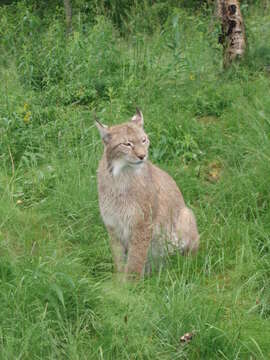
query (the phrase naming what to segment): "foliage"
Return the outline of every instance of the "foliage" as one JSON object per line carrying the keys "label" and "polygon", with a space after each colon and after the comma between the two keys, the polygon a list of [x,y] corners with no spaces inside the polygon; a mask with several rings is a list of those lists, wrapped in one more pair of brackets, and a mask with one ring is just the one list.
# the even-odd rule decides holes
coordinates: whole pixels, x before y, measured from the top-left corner
{"label": "foliage", "polygon": [[[222,67],[222,50],[217,43],[219,27],[212,19],[211,7],[196,6],[199,2],[125,2],[122,13],[118,14],[120,2],[106,1],[101,8],[94,2],[78,0],[74,2],[73,34],[66,39],[62,2],[25,1],[0,7],[0,161],[0,256],[0,359],[7,359],[181,359],[268,359],[270,332],[269,320],[270,230],[269,166],[270,152],[269,48],[269,16],[262,7],[248,6],[244,8],[249,44],[249,52],[244,62],[223,73]],[[201,245],[197,258],[184,258],[175,254],[159,272],[135,284],[122,284],[114,274],[107,235],[99,215],[97,196],[96,171],[103,148],[93,122],[93,109],[106,124],[120,123],[132,115],[136,105],[144,112],[146,130],[151,140],[151,160],[170,173],[181,188],[185,198],[196,214],[201,235]],[[179,337],[191,331],[195,334],[192,341],[184,346]]]}

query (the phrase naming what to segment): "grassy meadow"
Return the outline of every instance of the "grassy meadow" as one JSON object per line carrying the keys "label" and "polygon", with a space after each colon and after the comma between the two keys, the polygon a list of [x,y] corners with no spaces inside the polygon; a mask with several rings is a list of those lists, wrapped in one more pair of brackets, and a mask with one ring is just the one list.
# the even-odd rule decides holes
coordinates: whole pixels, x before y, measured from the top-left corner
{"label": "grassy meadow", "polygon": [[[199,359],[234,359],[255,360],[270,359],[270,29],[270,11],[264,9],[268,2],[256,1],[242,2],[248,40],[248,53],[244,60],[224,72],[222,66],[222,48],[217,42],[219,30],[211,7],[196,6],[196,1],[180,2],[136,2],[120,16],[114,0],[110,9],[95,7],[91,2],[75,1],[73,16],[73,34],[66,38],[62,2],[51,2],[39,8],[34,1],[26,0],[0,6],[0,330],[0,359],[68,359],[72,360]],[[107,233],[101,219],[98,207],[96,172],[103,147],[93,121],[93,109],[105,124],[116,124],[127,120],[134,112],[137,105],[142,109],[151,143],[150,159],[173,177],[181,189],[185,199],[196,215],[201,236],[201,242],[198,254],[192,258],[174,255],[159,272],[136,283],[121,284],[115,277]],[[182,344],[179,338],[187,332],[195,332],[191,343]]]}

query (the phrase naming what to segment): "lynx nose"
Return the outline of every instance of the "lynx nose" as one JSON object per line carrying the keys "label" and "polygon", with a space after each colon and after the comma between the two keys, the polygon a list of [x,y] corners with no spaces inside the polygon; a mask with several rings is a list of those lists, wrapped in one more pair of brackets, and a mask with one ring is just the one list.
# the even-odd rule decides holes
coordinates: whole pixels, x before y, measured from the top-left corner
{"label": "lynx nose", "polygon": [[144,154],[140,154],[136,156],[141,160],[142,160],[146,157],[145,156]]}

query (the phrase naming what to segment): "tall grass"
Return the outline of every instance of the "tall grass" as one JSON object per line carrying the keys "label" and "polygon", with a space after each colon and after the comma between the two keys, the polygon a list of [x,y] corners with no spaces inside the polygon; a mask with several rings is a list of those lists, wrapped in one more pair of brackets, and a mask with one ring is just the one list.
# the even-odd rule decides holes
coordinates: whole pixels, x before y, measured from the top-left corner
{"label": "tall grass", "polygon": [[[223,72],[222,67],[222,49],[217,45],[218,27],[212,20],[211,8],[204,8],[192,13],[189,8],[159,2],[130,5],[122,19],[116,17],[116,1],[95,16],[90,15],[86,5],[76,2],[73,20],[73,35],[67,39],[65,35],[62,7],[32,7],[30,2],[23,1],[0,8],[1,57],[0,106],[0,257],[0,359],[268,359],[270,335],[270,254],[270,202],[269,193],[270,125],[268,24],[270,19],[263,7],[247,6],[243,8],[249,39],[249,52],[243,63]],[[96,110],[104,123],[113,124],[123,121],[132,115],[136,105],[144,111],[146,130],[151,140],[151,159],[172,175],[182,190],[185,198],[196,214],[201,235],[201,246],[196,258],[186,258],[176,255],[157,273],[137,283],[121,284],[114,273],[107,235],[99,215],[96,182],[96,171],[103,148],[93,123],[92,110]],[[192,331],[195,335],[191,342],[183,345],[180,341],[182,334]]]}

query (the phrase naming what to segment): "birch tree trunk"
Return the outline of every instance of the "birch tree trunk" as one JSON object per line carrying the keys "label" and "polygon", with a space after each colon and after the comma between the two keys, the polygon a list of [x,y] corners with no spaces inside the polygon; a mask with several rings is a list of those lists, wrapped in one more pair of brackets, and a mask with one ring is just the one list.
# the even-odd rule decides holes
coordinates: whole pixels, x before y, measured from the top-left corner
{"label": "birch tree trunk", "polygon": [[72,8],[70,0],[64,0],[64,4],[66,20],[66,34],[68,35],[72,33]]}
{"label": "birch tree trunk", "polygon": [[244,24],[238,0],[217,0],[217,15],[221,21],[222,34],[219,40],[223,44],[224,54],[224,68],[228,67],[232,62],[238,58],[243,57],[246,48],[246,44]]}

